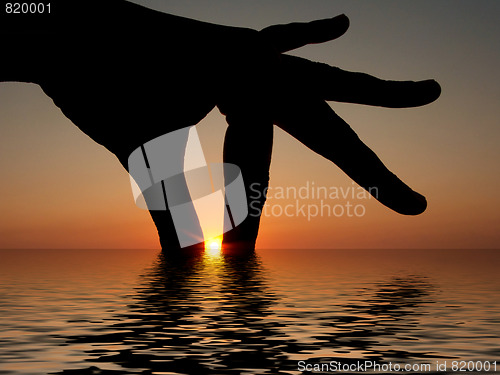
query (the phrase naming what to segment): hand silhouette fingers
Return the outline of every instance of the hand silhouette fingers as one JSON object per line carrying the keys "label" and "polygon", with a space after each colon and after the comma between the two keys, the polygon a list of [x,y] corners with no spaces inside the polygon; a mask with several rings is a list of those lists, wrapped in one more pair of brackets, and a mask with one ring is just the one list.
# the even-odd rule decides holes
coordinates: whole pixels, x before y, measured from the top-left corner
{"label": "hand silhouette fingers", "polygon": [[225,92],[220,96],[217,105],[222,114],[226,116],[228,127],[225,135],[223,156],[224,162],[237,165],[241,171],[248,200],[248,215],[242,223],[235,228],[224,234],[223,241],[225,249],[233,248],[248,249],[254,248],[259,226],[260,218],[265,201],[265,194],[269,181],[269,172],[273,140],[273,118],[272,114],[273,88],[272,80],[276,75],[276,60],[273,55],[262,54],[258,52],[240,55],[235,66],[239,66],[241,70],[238,74],[232,74],[222,80],[221,85],[225,88]]}
{"label": "hand silhouette fingers", "polygon": [[273,125],[271,117],[263,117],[259,118],[253,113],[254,107],[244,111],[230,112],[227,116],[228,125],[224,141],[224,162],[235,164],[240,168],[248,198],[248,215],[242,223],[230,231],[224,234],[223,241],[226,248],[254,249],[257,236],[261,215],[265,202],[265,196],[269,183],[269,173],[273,140]]}
{"label": "hand silhouette fingers", "polygon": [[259,32],[265,39],[269,43],[280,53],[299,48],[308,44],[321,43],[335,39],[339,37],[345,33],[349,26],[349,19],[343,14],[333,18],[313,21],[308,23],[294,23],[282,25],[273,25],[265,28]]}
{"label": "hand silhouette fingers", "polygon": [[303,97],[282,99],[275,109],[275,123],[309,148],[338,165],[343,171],[384,205],[399,213],[407,215],[416,215],[422,213],[426,208],[427,204],[425,198],[411,189],[390,171],[386,167],[373,151],[364,144],[346,122],[337,115],[324,100]]}
{"label": "hand silhouette fingers", "polygon": [[287,85],[292,85],[297,89],[310,93],[321,99],[335,101],[394,108],[399,108],[421,106],[432,102],[440,96],[441,88],[439,84],[433,80],[417,81],[391,81],[383,80],[367,74],[347,71],[321,63],[313,62],[306,59],[288,55],[282,55],[281,63],[283,76],[293,80]]}

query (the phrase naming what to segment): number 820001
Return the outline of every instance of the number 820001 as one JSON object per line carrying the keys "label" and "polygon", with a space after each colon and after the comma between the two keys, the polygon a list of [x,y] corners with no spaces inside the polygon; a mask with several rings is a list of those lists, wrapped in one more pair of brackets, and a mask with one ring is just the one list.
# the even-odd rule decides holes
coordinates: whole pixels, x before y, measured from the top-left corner
{"label": "number 820001", "polygon": [[5,13],[10,14],[42,14],[46,13],[51,14],[51,3],[19,3],[5,3]]}

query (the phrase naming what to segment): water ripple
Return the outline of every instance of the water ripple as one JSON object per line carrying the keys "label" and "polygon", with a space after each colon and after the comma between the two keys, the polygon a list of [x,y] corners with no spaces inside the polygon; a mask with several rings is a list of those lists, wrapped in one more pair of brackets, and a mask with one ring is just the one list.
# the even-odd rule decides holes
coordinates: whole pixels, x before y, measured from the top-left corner
{"label": "water ripple", "polygon": [[[117,252],[107,265],[95,266],[72,276],[65,272],[59,278],[53,275],[54,269],[23,276],[15,272],[1,278],[0,309],[0,374],[283,374],[298,374],[297,361],[325,363],[335,360],[350,363],[360,360],[390,361],[404,363],[429,363],[439,360],[494,360],[500,355],[499,302],[486,297],[498,284],[482,284],[479,278],[454,290],[450,289],[451,282],[457,288],[456,280],[422,269],[418,272],[392,272],[382,269],[372,273],[345,268],[340,273],[326,272],[320,266],[331,259],[332,254],[315,252],[316,262],[305,264],[290,261],[275,262],[271,256],[251,254],[241,255],[201,253],[171,256],[160,254],[122,260]],[[76,270],[82,258],[103,256],[87,253],[72,257],[67,266]],[[112,273],[109,268],[118,258],[123,263]],[[353,274],[363,272],[363,278]],[[65,257],[59,253],[51,256]]]}

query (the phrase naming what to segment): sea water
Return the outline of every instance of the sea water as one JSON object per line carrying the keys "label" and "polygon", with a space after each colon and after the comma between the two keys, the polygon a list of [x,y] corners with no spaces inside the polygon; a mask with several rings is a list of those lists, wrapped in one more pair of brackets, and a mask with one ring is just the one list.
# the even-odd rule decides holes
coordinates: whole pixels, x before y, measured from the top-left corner
{"label": "sea water", "polygon": [[492,250],[257,250],[255,254],[226,255],[214,250],[186,255],[166,255],[156,250],[0,250],[0,374],[285,374],[387,372],[410,370],[420,373],[500,372],[500,251]]}

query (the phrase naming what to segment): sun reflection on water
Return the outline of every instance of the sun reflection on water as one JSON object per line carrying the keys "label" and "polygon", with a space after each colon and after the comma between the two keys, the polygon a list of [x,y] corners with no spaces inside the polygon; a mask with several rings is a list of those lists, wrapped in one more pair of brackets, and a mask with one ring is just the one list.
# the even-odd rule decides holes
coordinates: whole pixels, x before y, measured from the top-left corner
{"label": "sun reflection on water", "polygon": [[220,237],[216,237],[205,241],[205,254],[209,256],[211,258],[218,258],[221,256],[222,250],[222,238]]}

